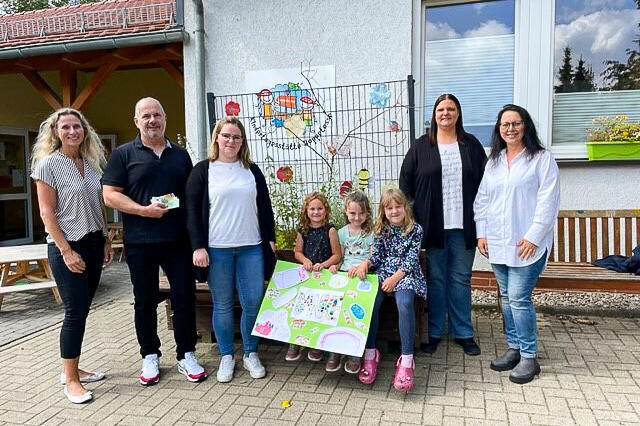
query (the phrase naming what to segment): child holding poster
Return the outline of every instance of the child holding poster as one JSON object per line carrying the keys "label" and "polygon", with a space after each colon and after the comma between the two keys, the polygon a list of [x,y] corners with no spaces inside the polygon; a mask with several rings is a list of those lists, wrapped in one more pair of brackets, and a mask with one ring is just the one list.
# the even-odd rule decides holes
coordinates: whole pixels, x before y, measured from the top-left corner
{"label": "child holding poster", "polygon": [[[369,257],[373,243],[373,229],[369,199],[362,191],[354,190],[349,193],[345,199],[343,208],[344,212],[344,216],[347,224],[338,231],[338,235],[342,252],[342,260],[341,264],[333,265],[329,268],[330,272],[334,273],[338,270],[347,271],[350,277],[353,276],[358,265]],[[356,357],[350,356],[344,366],[346,373],[356,374],[360,371],[361,361],[360,357]],[[339,357],[335,357],[337,360],[337,368],[327,362],[327,367],[336,368],[326,371],[337,371],[340,366]],[[382,297],[376,298],[376,302],[381,301]]]}
{"label": "child holding poster", "polygon": [[[300,223],[297,232],[294,254],[295,259],[308,271],[318,272],[339,262],[341,258],[341,250],[337,230],[326,221],[332,211],[324,194],[318,191],[313,191],[305,197],[300,215]],[[285,357],[286,361],[295,361],[301,358],[301,347],[291,343]],[[323,350],[313,349],[308,352],[308,359],[315,362],[322,360]],[[330,354],[329,361],[337,356]]]}
{"label": "child holding poster", "polygon": [[362,365],[359,374],[359,380],[365,384],[372,384],[376,377],[380,354],[375,344],[380,304],[377,300],[381,295],[380,291],[394,294],[399,316],[399,329],[402,353],[396,363],[396,370],[393,384],[396,389],[408,391],[413,385],[415,363],[413,357],[415,329],[414,296],[416,295],[426,298],[426,281],[419,265],[418,259],[423,233],[421,226],[413,220],[408,201],[401,190],[394,188],[388,188],[382,193],[374,229],[375,237],[371,256],[357,267],[354,273],[363,280],[370,267],[377,268],[378,280],[382,282],[374,309]]}

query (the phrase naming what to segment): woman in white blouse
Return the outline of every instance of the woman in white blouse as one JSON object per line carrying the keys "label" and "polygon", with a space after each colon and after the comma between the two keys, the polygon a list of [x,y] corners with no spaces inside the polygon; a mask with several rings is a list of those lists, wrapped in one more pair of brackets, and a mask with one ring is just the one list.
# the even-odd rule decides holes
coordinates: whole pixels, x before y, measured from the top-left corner
{"label": "woman in white blouse", "polygon": [[62,361],[60,380],[67,398],[74,403],[83,403],[92,399],[94,395],[81,384],[104,379],[105,374],[100,372],[88,372],[78,368],[87,316],[100,279],[102,268],[112,260],[113,253],[110,243],[106,237],[105,217],[102,201],[100,180],[105,163],[104,148],[97,134],[79,111],[69,108],[63,108],[53,113],[42,123],[32,154],[31,176],[36,183],[40,215],[44,223],[47,234],[49,264],[64,303],[65,316],[60,333],[60,350]]}
{"label": "woman in white blouse", "polygon": [[544,268],[545,262],[553,241],[553,232],[559,206],[559,175],[557,165],[550,152],[541,145],[531,115],[521,106],[507,104],[499,112],[493,133],[491,151],[474,204],[479,251],[489,258],[500,289],[501,304],[507,338],[507,352],[492,361],[490,367],[496,371],[512,370],[509,379],[516,383],[527,383],[541,372],[537,359],[536,315],[531,296],[538,277]]}

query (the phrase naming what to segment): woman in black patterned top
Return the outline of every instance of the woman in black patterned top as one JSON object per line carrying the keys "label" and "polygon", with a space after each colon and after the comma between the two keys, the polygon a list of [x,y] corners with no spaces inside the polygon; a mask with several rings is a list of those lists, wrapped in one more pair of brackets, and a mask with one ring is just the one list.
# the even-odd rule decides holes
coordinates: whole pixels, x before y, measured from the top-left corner
{"label": "woman in black patterned top", "polygon": [[[325,196],[321,192],[313,191],[305,197],[300,215],[300,225],[297,230],[296,243],[294,251],[294,257],[308,271],[319,271],[338,263],[341,259],[341,250],[337,230],[326,221],[332,212]],[[325,369],[329,371],[337,371],[340,367],[340,355],[331,353]],[[291,344],[285,357],[286,361],[295,361],[301,357],[300,346]],[[313,349],[308,352],[308,358],[312,361],[320,361],[323,356],[323,350]]]}
{"label": "woman in black patterned top", "polygon": [[106,230],[100,180],[105,163],[104,148],[96,133],[79,111],[65,107],[54,113],[42,123],[32,154],[31,176],[36,182],[40,213],[47,232],[48,258],[51,269],[65,306],[65,316],[60,335],[60,349],[62,361],[60,380],[64,387],[64,393],[72,403],[83,403],[92,399],[94,395],[81,384],[104,379],[104,373],[79,370],[78,365],[88,312],[99,281],[103,265],[111,262],[113,254],[109,241],[105,238]]}

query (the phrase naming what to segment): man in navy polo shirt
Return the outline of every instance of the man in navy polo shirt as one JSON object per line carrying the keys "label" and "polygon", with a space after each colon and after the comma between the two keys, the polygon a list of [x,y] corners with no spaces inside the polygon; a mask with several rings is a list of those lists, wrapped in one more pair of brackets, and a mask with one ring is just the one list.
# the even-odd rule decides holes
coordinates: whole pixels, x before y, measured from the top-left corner
{"label": "man in navy polo shirt", "polygon": [[[123,213],[124,248],[132,282],[135,302],[135,328],[143,360],[139,381],[145,387],[159,382],[159,370],[160,342],[157,332],[157,307],[159,300],[159,266],[163,269],[169,281],[171,302],[174,310],[173,321],[174,335],[177,347],[178,371],[190,381],[198,382],[207,378],[206,372],[194,356],[196,340],[195,313],[195,285],[192,266],[192,257],[186,229],[185,196],[185,185],[192,168],[192,162],[186,150],[165,139],[166,116],[161,104],[154,98],[143,98],[136,103],[134,122],[140,134],[133,140],[115,149],[109,160],[102,179],[105,204]],[[151,201],[152,197],[159,197],[166,194],[174,194],[179,200],[179,207],[168,206],[164,203]]]}

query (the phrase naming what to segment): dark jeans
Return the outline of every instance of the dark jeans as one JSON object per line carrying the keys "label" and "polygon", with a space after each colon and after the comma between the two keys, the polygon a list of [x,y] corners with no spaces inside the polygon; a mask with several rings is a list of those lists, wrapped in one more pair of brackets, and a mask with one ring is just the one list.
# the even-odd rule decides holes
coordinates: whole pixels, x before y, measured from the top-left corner
{"label": "dark jeans", "polygon": [[60,334],[60,351],[62,359],[73,359],[80,356],[87,318],[92,300],[95,294],[100,279],[104,257],[104,238],[100,230],[86,235],[78,241],[69,241],[71,248],[81,256],[86,266],[82,273],[75,273],[70,271],[64,262],[62,254],[54,243],[48,243],[48,259],[50,267],[64,305],[65,315]]}
{"label": "dark jeans", "polygon": [[[393,292],[398,312],[398,326],[401,344],[401,351],[403,355],[413,354],[415,334],[415,322],[414,303],[415,293],[411,290],[398,290]],[[375,299],[373,312],[366,344],[367,349],[375,348],[376,338],[378,328],[380,307],[384,298],[384,292],[379,289]]]}
{"label": "dark jeans", "polygon": [[195,285],[192,262],[192,254],[188,241],[175,241],[171,242],[137,244],[125,243],[124,248],[133,286],[134,298],[135,323],[136,333],[142,357],[151,354],[161,355],[160,348],[160,340],[157,333],[157,306],[161,299],[159,291],[159,266],[162,268],[168,279],[170,286],[170,297],[173,310],[172,321],[178,361],[183,359],[185,352],[195,351],[196,338],[195,311]]}
{"label": "dark jeans", "polygon": [[476,248],[466,249],[463,229],[446,229],[444,233],[444,245],[443,249],[433,248],[427,248],[428,294],[427,306],[428,310],[428,323],[429,337],[442,338],[445,322],[445,317],[448,316],[448,335],[457,338],[473,338],[473,332],[471,316],[471,274]]}

